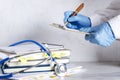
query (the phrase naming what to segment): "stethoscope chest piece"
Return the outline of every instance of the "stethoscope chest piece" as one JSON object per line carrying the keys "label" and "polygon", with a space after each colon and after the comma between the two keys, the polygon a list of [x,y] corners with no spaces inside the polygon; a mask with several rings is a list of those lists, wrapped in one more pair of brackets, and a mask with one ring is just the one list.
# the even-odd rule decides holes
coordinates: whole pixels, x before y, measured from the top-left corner
{"label": "stethoscope chest piece", "polygon": [[62,76],[60,77],[65,76],[65,74],[67,71],[67,66],[64,64],[57,64],[56,66],[55,64],[54,71],[57,76]]}

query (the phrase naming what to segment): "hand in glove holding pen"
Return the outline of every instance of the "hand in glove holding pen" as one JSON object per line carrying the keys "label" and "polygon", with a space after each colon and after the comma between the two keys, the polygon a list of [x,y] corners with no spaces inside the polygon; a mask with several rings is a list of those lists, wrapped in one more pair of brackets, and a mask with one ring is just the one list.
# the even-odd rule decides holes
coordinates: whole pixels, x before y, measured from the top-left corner
{"label": "hand in glove holding pen", "polygon": [[74,15],[76,16],[71,16],[70,18],[70,15],[74,12],[72,11],[68,11],[64,13],[65,18],[64,16],[64,22],[68,22],[66,21],[70,22],[66,25],[67,28],[74,29],[82,31],[85,31],[86,33],[86,29],[84,29],[91,26],[91,22],[89,17],[84,16],[80,14]]}

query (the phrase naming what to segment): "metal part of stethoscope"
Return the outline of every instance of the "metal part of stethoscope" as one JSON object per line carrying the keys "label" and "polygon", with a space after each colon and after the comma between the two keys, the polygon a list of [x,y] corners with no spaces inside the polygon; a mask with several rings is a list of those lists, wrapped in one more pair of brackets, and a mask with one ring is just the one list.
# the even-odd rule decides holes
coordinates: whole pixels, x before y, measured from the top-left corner
{"label": "metal part of stethoscope", "polygon": [[[40,47],[40,50],[41,48],[43,52],[47,53],[47,54],[49,57],[40,62],[35,65],[31,66],[17,72],[14,72],[9,74],[5,74],[0,76],[0,79],[5,79],[13,77],[13,75],[23,72],[31,68],[35,67],[39,65],[45,61],[49,60],[50,59],[52,65],[50,66],[52,67],[55,74],[55,75],[60,76],[64,76],[66,71],[67,71],[67,68],[65,64],[58,64],[55,59],[55,58],[52,57],[51,51],[39,43],[33,40],[22,40],[24,41],[17,42],[9,46],[12,47],[10,46],[15,46],[23,43],[30,42],[34,43],[35,44]],[[1,69],[3,73],[3,71],[4,65],[9,61],[12,59],[22,56],[25,56],[23,55],[19,55],[11,58],[8,57],[0,61]]]}
{"label": "metal part of stethoscope", "polygon": [[55,73],[56,75],[61,77],[64,76],[65,76],[66,71],[67,73],[67,68],[65,64],[58,64],[54,67]]}
{"label": "metal part of stethoscope", "polygon": [[[53,69],[55,73],[55,75],[60,76],[60,77],[65,76],[66,71],[67,72],[67,67],[66,64],[61,63],[61,64],[58,64],[55,59],[53,64],[54,64],[53,66]],[[52,58],[52,55],[50,54],[51,57],[50,58]],[[51,51],[48,49],[51,54]],[[52,61],[52,60],[51,60]],[[52,62],[51,62],[52,63]],[[55,63],[55,64],[54,63]]]}

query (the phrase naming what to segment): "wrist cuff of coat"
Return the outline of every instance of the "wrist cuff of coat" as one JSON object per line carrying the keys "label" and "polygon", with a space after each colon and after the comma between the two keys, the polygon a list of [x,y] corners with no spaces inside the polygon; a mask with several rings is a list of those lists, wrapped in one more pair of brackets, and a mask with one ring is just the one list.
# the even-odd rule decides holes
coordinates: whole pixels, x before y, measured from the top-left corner
{"label": "wrist cuff of coat", "polygon": [[120,39],[120,15],[117,16],[113,18],[108,21],[114,34],[116,39]]}

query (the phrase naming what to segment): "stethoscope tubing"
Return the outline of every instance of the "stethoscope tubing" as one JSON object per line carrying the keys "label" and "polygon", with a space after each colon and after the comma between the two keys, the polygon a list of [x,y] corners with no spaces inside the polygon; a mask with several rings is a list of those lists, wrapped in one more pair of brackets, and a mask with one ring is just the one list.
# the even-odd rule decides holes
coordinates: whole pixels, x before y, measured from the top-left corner
{"label": "stethoscope tubing", "polygon": [[[26,70],[30,69],[30,68],[34,67],[49,59],[50,59],[53,61],[57,64],[57,62],[55,61],[55,59],[51,56],[51,53],[42,45],[41,44],[33,40],[23,40],[23,41],[20,41],[10,45],[9,45],[10,48],[11,46],[16,46],[16,45],[22,44],[22,43],[31,42],[37,45],[40,47],[40,49],[42,49],[43,51],[44,52],[47,53],[47,55],[50,57],[45,59],[45,60],[42,61],[43,61],[35,65],[29,67],[23,70],[16,72],[15,73],[5,74],[4,75],[0,76],[0,79],[7,79],[7,78],[10,78],[13,77],[14,74],[16,74],[16,73],[24,72]],[[8,57],[0,61],[0,64],[1,64],[1,69],[3,73],[3,67],[4,67],[4,64],[10,60],[14,58],[10,58]],[[16,57],[19,57],[19,56],[16,56]],[[15,57],[14,57],[15,58]]]}

